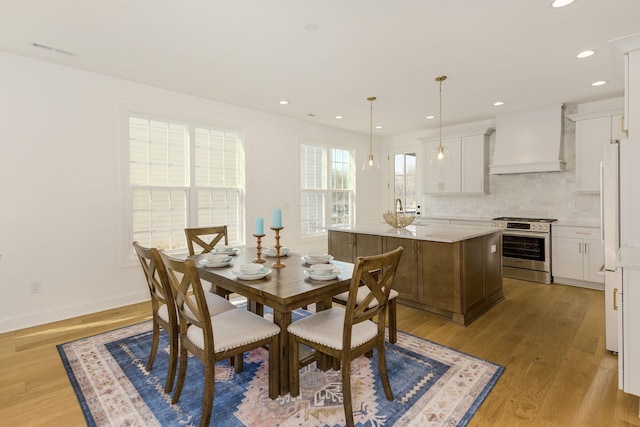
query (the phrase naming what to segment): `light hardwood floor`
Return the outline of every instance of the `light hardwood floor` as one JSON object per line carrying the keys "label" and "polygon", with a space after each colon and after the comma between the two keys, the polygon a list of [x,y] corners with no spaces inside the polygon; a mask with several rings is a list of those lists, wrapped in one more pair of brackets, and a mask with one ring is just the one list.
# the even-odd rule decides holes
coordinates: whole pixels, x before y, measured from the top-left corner
{"label": "light hardwood floor", "polygon": [[[638,414],[638,398],[617,391],[617,358],[604,348],[603,292],[561,285],[546,285],[505,279],[505,299],[468,327],[458,326],[445,319],[416,310],[400,306],[398,312],[398,329],[506,366],[505,372],[471,421],[469,426],[640,426]],[[81,411],[58,354],[55,345],[148,319],[150,307],[144,303],[0,335],[0,424],[10,426],[85,426]]]}

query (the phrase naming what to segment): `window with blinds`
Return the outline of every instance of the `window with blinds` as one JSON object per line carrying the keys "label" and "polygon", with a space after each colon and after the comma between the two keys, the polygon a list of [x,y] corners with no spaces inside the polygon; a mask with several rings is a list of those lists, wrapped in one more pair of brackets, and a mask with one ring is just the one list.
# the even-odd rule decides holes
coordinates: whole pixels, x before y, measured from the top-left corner
{"label": "window with blinds", "polygon": [[330,148],[313,144],[300,144],[301,207],[301,233],[308,236],[326,234],[326,226],[352,225],[355,218],[354,204],[355,174],[353,155],[351,151],[346,149]]}
{"label": "window with blinds", "polygon": [[219,225],[227,225],[230,243],[243,244],[244,192],[244,157],[239,133],[176,121],[129,114],[128,124],[129,146],[129,199],[131,203],[130,241],[139,241],[142,245],[164,249],[186,248],[184,228],[189,227]]}

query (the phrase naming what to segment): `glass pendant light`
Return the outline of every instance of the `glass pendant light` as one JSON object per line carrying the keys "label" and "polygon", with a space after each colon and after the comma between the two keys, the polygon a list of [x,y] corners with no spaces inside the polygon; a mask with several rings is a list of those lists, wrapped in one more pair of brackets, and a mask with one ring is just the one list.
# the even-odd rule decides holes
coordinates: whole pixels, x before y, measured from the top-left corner
{"label": "glass pendant light", "polygon": [[429,165],[440,165],[445,164],[450,162],[450,156],[449,152],[447,148],[443,146],[442,141],[442,82],[447,79],[447,76],[439,76],[434,79],[439,83],[439,143],[438,147],[432,150],[430,161]]}
{"label": "glass pendant light", "polygon": [[372,149],[372,139],[373,127],[372,123],[373,109],[373,103],[376,99],[376,97],[368,97],[367,99],[370,103],[370,152],[368,156],[365,160],[363,164],[362,171],[368,171],[379,170],[380,167],[378,159],[373,156]]}

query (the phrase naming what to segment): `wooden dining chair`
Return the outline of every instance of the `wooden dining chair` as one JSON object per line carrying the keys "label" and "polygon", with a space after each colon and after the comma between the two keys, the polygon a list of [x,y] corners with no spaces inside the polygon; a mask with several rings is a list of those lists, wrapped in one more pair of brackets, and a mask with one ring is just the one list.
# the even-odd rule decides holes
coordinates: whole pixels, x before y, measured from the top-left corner
{"label": "wooden dining chair", "polygon": [[216,244],[220,243],[222,241],[224,245],[228,245],[227,225],[222,226],[216,226],[193,228],[185,228],[185,232],[188,248],[190,255],[194,255],[212,252]]}
{"label": "wooden dining chair", "polygon": [[[388,309],[387,307],[388,314],[389,342],[396,343],[397,339],[397,314],[396,299],[399,295],[398,291],[391,289],[389,294]],[[361,304],[367,296],[369,292],[368,288],[365,286],[360,286],[357,291],[356,302],[357,305]],[[343,305],[343,306],[347,304],[348,296],[349,292],[344,292],[335,296],[331,299],[335,303]],[[377,300],[373,299],[369,304],[369,308],[374,308]]]}
{"label": "wooden dining chair", "polygon": [[[166,268],[168,279],[174,294],[179,317],[180,343],[180,363],[176,388],[172,401],[173,404],[178,403],[185,381],[189,352],[198,358],[204,365],[204,387],[200,427],[209,426],[213,406],[215,386],[215,363],[230,357],[240,358],[244,352],[263,346],[268,346],[269,354],[269,396],[272,400],[278,397],[279,347],[279,338],[280,328],[273,323],[246,310],[235,309],[211,316],[207,306],[199,275],[192,259],[182,260],[175,259],[161,252],[162,260]],[[243,365],[236,363],[236,368]]]}
{"label": "wooden dining chair", "polygon": [[136,240],[133,245],[143,270],[151,297],[152,313],[152,344],[146,370],[150,371],[154,364],[159,342],[160,328],[164,329],[169,337],[169,360],[164,392],[168,393],[172,390],[176,371],[178,352],[178,323],[173,294],[171,288],[167,285],[166,271],[157,249],[143,247]]}
{"label": "wooden dining chair", "polygon": [[[393,395],[389,382],[385,354],[385,318],[390,294],[403,247],[399,247],[394,250],[383,254],[357,258],[355,264],[346,306],[335,306],[295,321],[288,326],[290,351],[290,393],[292,397],[298,396],[300,387],[299,368],[299,345],[303,344],[340,361],[345,417],[348,426],[354,426],[351,391],[350,374],[351,360],[376,348],[379,371],[386,398],[393,401]],[[359,286],[364,286],[369,290],[360,304],[356,304]],[[377,323],[372,320],[377,317]]]}

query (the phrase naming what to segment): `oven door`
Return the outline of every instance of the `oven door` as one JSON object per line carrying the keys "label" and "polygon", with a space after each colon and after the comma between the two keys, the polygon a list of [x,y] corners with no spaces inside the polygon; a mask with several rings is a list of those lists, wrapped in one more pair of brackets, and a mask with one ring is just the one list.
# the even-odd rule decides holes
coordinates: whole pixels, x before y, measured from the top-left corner
{"label": "oven door", "polygon": [[513,267],[522,269],[535,270],[546,272],[550,272],[550,244],[549,233],[526,232],[511,230],[503,230],[503,267]]}

